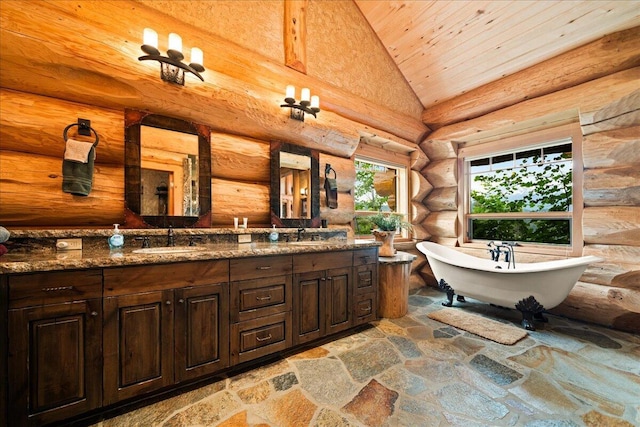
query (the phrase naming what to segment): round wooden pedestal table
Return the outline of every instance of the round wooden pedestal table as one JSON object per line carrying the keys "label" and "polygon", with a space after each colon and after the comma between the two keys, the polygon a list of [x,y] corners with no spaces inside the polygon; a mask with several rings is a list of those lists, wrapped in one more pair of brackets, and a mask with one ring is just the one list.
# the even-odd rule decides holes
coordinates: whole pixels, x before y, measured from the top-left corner
{"label": "round wooden pedestal table", "polygon": [[380,317],[389,318],[397,318],[402,317],[407,314],[408,310],[409,283],[412,262],[418,257],[409,253],[398,251],[394,256],[388,257],[379,257],[379,262],[378,275],[379,281],[378,304],[378,313]]}

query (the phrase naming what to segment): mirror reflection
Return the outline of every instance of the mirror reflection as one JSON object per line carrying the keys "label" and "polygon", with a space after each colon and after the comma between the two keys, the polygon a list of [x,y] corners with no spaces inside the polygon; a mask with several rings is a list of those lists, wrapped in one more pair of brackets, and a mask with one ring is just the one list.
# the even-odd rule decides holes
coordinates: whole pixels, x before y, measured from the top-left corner
{"label": "mirror reflection", "polygon": [[130,228],[167,227],[209,227],[211,223],[211,157],[210,128],[205,125],[137,110],[125,109],[125,227]]}
{"label": "mirror reflection", "polygon": [[147,126],[141,126],[141,163],[141,216],[156,216],[161,215],[194,217],[199,215],[199,203],[198,199],[199,187],[198,135],[190,134]]}
{"label": "mirror reflection", "polygon": [[285,152],[280,152],[280,217],[288,219],[307,219],[311,218],[309,195],[310,195],[311,179],[311,157]]}
{"label": "mirror reflection", "polygon": [[319,164],[319,151],[279,141],[272,141],[270,147],[271,158],[270,165],[270,197],[271,223],[279,227],[320,227]]}

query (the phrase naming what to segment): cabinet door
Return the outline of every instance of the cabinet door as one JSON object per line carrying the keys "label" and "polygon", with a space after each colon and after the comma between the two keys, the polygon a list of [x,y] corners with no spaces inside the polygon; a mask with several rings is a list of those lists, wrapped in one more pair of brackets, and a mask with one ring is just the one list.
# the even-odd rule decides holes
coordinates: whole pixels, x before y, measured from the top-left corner
{"label": "cabinet door", "polygon": [[345,330],[352,326],[352,306],[353,296],[351,267],[327,270],[326,275],[326,335]]}
{"label": "cabinet door", "polygon": [[226,283],[180,289],[175,291],[175,365],[176,381],[180,382],[209,374],[229,366],[229,317],[228,306],[229,302],[228,287]]}
{"label": "cabinet door", "polygon": [[106,298],[104,302],[105,319],[104,324],[104,404],[107,405],[173,384],[173,353],[174,349],[173,336],[173,290],[153,292]]}
{"label": "cabinet door", "polygon": [[294,326],[293,328],[294,344],[304,343],[324,336],[325,327],[324,323],[325,309],[325,284],[326,280],[324,271],[317,271],[315,272],[300,273],[294,275],[294,297],[293,312]]}
{"label": "cabinet door", "polygon": [[94,299],[85,301],[9,310],[9,418],[11,425],[41,425],[71,417],[98,407],[101,402],[102,385],[101,381],[102,323],[101,299]]}

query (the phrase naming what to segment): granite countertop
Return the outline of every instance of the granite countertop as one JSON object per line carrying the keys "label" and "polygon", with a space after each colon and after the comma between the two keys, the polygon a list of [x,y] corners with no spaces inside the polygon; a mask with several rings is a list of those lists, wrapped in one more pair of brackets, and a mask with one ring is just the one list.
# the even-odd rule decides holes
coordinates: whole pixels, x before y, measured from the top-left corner
{"label": "granite countertop", "polygon": [[418,256],[405,252],[397,251],[395,255],[391,257],[379,257],[379,263],[388,265],[391,264],[395,264],[410,263],[414,261]]}
{"label": "granite countertop", "polygon": [[80,251],[52,251],[40,253],[9,253],[0,257],[0,274],[11,274],[80,269],[141,265],[237,258],[274,255],[321,252],[376,247],[381,244],[372,240],[334,240],[299,243],[295,242],[287,243],[282,242],[278,243],[259,242],[245,243],[218,243],[198,245],[195,251],[189,252],[157,254],[142,254],[132,252],[139,247],[126,248],[121,252],[113,252],[103,249],[84,249]]}

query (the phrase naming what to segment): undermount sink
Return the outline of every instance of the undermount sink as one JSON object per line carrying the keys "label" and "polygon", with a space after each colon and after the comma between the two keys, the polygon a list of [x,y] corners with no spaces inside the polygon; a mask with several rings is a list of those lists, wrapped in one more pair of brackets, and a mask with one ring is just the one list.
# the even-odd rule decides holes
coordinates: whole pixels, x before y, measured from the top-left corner
{"label": "undermount sink", "polygon": [[324,241],[295,241],[293,242],[289,242],[289,244],[294,245],[306,246],[310,246],[321,245],[327,243]]}
{"label": "undermount sink", "polygon": [[206,249],[202,247],[188,246],[177,246],[175,247],[165,247],[145,248],[133,250],[132,252],[138,254],[168,254],[185,253],[201,251]]}

